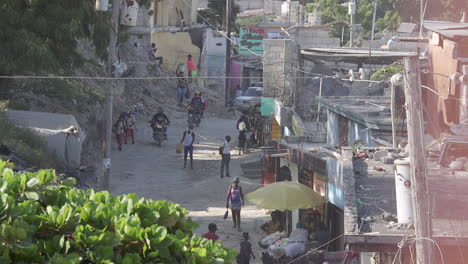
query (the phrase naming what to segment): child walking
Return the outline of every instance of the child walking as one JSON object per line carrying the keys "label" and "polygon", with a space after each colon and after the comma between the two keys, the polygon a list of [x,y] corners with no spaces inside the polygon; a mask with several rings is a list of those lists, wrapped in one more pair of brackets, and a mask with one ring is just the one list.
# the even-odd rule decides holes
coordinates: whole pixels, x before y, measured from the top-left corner
{"label": "child walking", "polygon": [[250,242],[248,241],[249,239],[249,234],[248,232],[244,232],[243,235],[243,239],[240,244],[240,251],[238,256],[237,257],[237,263],[240,264],[249,264],[251,256],[255,259],[255,256],[252,251],[252,246]]}

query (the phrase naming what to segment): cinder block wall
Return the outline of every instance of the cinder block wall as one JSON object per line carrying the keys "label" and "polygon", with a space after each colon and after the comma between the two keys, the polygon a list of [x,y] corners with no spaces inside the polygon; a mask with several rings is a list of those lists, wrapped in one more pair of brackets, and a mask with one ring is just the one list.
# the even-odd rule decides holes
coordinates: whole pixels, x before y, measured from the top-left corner
{"label": "cinder block wall", "polygon": [[264,42],[264,49],[263,62],[264,66],[263,70],[264,90],[264,96],[269,97],[278,97],[285,106],[292,106],[292,103],[295,99],[296,95],[295,90],[297,86],[297,79],[299,67],[299,56],[297,46],[292,40],[278,39],[266,39]]}

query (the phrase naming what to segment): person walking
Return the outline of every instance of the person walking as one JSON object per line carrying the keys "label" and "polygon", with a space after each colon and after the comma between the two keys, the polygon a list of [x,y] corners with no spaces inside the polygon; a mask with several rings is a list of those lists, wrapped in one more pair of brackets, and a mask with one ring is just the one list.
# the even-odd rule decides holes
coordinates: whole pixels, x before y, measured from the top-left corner
{"label": "person walking", "polygon": [[220,154],[222,155],[221,166],[220,173],[222,179],[224,176],[224,168],[226,172],[226,177],[230,177],[229,169],[230,159],[230,154],[231,148],[229,144],[231,140],[231,138],[228,134],[225,138],[223,145],[220,150]]}
{"label": "person walking", "polygon": [[130,137],[131,137],[132,141],[132,144],[135,144],[134,133],[135,135],[136,125],[136,119],[134,115],[130,110],[125,117],[124,125],[125,127],[125,144],[127,144],[127,138]]}
{"label": "person walking", "polygon": [[231,207],[232,218],[234,223],[233,229],[237,228],[240,233],[241,229],[240,226],[241,220],[240,216],[241,208],[245,203],[244,197],[241,186],[239,185],[240,179],[239,181],[239,177],[235,177],[233,182],[229,188],[228,190],[226,208],[227,208]]}
{"label": "person walking", "polygon": [[246,142],[247,140],[246,129],[242,129],[244,130],[240,130],[239,133],[238,141],[239,155],[241,155],[241,151],[244,155],[245,153]]}
{"label": "person walking", "polygon": [[237,263],[240,264],[249,264],[251,256],[255,259],[255,255],[253,254],[251,242],[250,244],[249,239],[249,234],[248,232],[244,232],[243,235],[243,239],[240,244],[240,251],[237,257]]}
{"label": "person walking", "polygon": [[240,117],[237,122],[236,128],[237,130],[241,130],[245,128],[248,131],[250,131],[250,124],[249,120],[248,113],[247,111],[243,111],[241,116]]}
{"label": "person walking", "polygon": [[186,64],[187,66],[188,78],[188,82],[190,83],[194,82],[192,80],[193,75],[192,77],[192,73],[195,69],[196,71],[196,67],[191,54],[189,54],[188,57]]}
{"label": "person walking", "polygon": [[208,226],[208,228],[209,232],[201,236],[204,238],[209,239],[213,241],[214,243],[217,240],[219,240],[219,236],[217,235],[216,234],[217,229],[218,231],[217,225],[213,223],[211,223]]}
{"label": "person walking", "polygon": [[185,77],[184,72],[180,71],[179,70],[176,74],[178,78],[177,79],[178,97],[179,101],[179,105],[181,105],[183,104],[183,100],[186,92],[187,85],[187,81]]}
{"label": "person walking", "polygon": [[188,129],[189,130],[184,131],[182,139],[181,138],[180,144],[184,143],[184,168],[186,168],[187,161],[187,157],[190,156],[190,166],[192,170],[193,168],[193,144],[195,140],[195,134],[193,131],[193,125],[190,125]]}
{"label": "person walking", "polygon": [[125,134],[125,128],[124,121],[124,117],[121,115],[117,121],[115,125],[116,129],[116,134],[118,146],[119,151],[123,150],[122,149],[122,144],[123,138]]}

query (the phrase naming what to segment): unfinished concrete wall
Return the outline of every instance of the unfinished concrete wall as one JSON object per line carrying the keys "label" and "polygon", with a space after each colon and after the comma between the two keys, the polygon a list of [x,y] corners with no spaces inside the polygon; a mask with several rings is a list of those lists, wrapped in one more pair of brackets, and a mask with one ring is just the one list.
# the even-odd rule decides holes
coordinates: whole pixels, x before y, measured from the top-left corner
{"label": "unfinished concrete wall", "polygon": [[[236,4],[240,6],[241,12],[243,11],[250,10],[259,9],[263,9],[266,2],[269,1],[271,2],[273,0],[236,0],[235,3]],[[197,7],[200,8],[207,8],[208,6],[208,0],[198,0],[198,4]]]}
{"label": "unfinished concrete wall", "polygon": [[199,76],[203,87],[209,88],[213,90],[218,90],[219,92],[224,94],[225,84],[225,80],[222,78],[214,78],[217,77],[221,77],[225,76],[225,61],[226,39],[222,35],[215,31],[211,29],[207,29],[204,36],[204,43],[201,58],[201,65],[200,69],[201,71]]}
{"label": "unfinished concrete wall", "polygon": [[150,17],[148,14],[149,10],[141,6],[140,7],[138,13],[137,26],[133,27],[128,27],[128,41],[120,45],[119,50],[119,57],[122,62],[126,63],[128,68],[134,73],[133,75],[137,77],[144,77],[148,75],[147,67],[149,60],[149,56],[148,54],[151,48],[151,38]]}
{"label": "unfinished concrete wall", "polygon": [[157,10],[156,26],[157,27],[165,27],[169,26],[178,27],[182,27],[184,22],[186,27],[192,25],[196,23],[196,11],[199,4],[198,0],[159,0]]}
{"label": "unfinished concrete wall", "polygon": [[263,9],[264,7],[264,0],[238,0],[234,2],[239,5],[241,9],[241,11],[252,10],[259,9]]}
{"label": "unfinished concrete wall", "polygon": [[269,97],[276,97],[286,106],[293,106],[295,103],[297,83],[297,79],[299,67],[299,59],[297,46],[290,40],[286,40],[266,39],[264,43],[263,70],[264,96]]}
{"label": "unfinished concrete wall", "polygon": [[263,96],[268,97],[277,97],[281,92],[284,88],[284,72],[285,40],[275,40],[266,39],[264,42],[263,67],[263,77],[264,87]]}
{"label": "unfinished concrete wall", "polygon": [[311,29],[309,30],[299,30],[297,35],[298,35],[297,41],[300,43],[303,48],[327,48],[340,47],[340,38],[329,38],[329,30],[317,30]]}
{"label": "unfinished concrete wall", "polygon": [[264,5],[263,10],[264,8],[265,13],[272,13],[278,15],[281,13],[281,9],[282,1],[276,0],[264,0]]}

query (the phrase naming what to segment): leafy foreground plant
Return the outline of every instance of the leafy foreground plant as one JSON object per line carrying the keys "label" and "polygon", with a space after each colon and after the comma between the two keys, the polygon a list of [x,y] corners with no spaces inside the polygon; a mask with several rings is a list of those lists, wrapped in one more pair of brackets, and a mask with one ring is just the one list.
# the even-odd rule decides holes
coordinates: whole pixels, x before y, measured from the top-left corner
{"label": "leafy foreground plant", "polygon": [[231,263],[237,254],[231,249],[225,249],[221,243],[194,236],[193,231],[198,225],[187,217],[188,211],[179,205],[166,201],[156,201],[140,198],[135,194],[116,196],[104,191],[84,190],[73,188],[76,182],[74,178],[60,180],[53,170],[43,170],[33,173],[15,173],[12,169],[14,164],[0,161],[0,263],[55,263],[59,264],[90,263],[124,264],[147,263]]}

